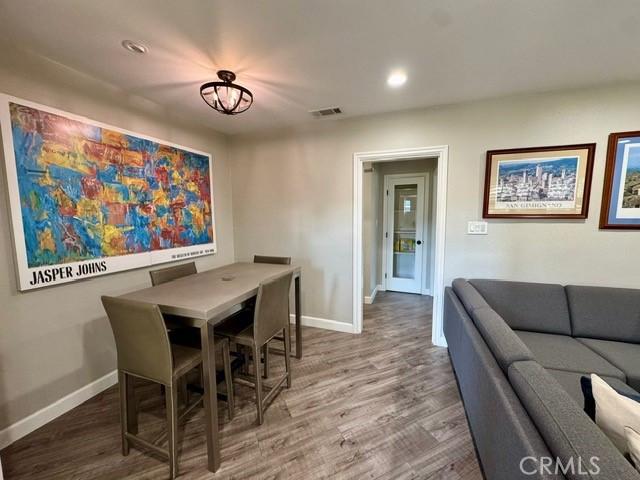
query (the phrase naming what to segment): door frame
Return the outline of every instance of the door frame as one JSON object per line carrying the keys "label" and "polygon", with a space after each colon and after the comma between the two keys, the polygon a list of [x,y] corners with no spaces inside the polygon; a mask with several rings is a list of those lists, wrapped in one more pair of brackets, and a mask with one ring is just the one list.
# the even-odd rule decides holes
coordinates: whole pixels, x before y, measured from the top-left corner
{"label": "door frame", "polygon": [[384,187],[383,208],[383,217],[382,221],[383,225],[382,240],[382,263],[381,267],[383,278],[381,279],[383,290],[387,290],[387,278],[383,276],[387,273],[387,266],[388,244],[389,238],[385,237],[385,233],[389,231],[388,226],[389,218],[388,214],[389,202],[389,197],[386,193],[389,188],[389,181],[396,179],[422,177],[424,182],[424,201],[422,207],[423,211],[422,226],[422,232],[418,234],[422,239],[422,243],[424,246],[422,253],[421,265],[422,271],[420,281],[421,286],[419,293],[423,295],[430,295],[430,290],[425,288],[425,281],[429,273],[427,267],[429,257],[432,244],[431,239],[426,240],[426,235],[427,225],[424,218],[428,216],[429,208],[431,207],[430,198],[430,177],[429,172],[412,173],[392,174],[384,175],[383,183]]}
{"label": "door frame", "polygon": [[432,339],[433,344],[439,346],[446,346],[443,328],[443,317],[445,250],[448,149],[448,145],[439,146],[377,151],[363,152],[354,152],[353,157],[353,254],[352,285],[353,319],[354,333],[361,333],[363,321],[363,261],[362,254],[363,224],[363,163],[405,160],[424,158],[437,158],[437,200],[435,220],[435,245],[434,266]]}

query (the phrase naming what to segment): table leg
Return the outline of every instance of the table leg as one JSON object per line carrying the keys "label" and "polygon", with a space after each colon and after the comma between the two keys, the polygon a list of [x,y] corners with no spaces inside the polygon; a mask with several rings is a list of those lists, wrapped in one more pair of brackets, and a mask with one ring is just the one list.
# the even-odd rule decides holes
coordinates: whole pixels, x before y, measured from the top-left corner
{"label": "table leg", "polygon": [[296,339],[296,357],[301,360],[302,356],[302,351],[301,308],[301,276],[299,275],[294,279],[295,290],[294,294],[295,300],[295,321],[296,333],[295,331]]}
{"label": "table leg", "polygon": [[207,444],[208,469],[213,472],[219,469],[220,465],[220,451],[218,429],[217,398],[217,389],[215,361],[214,328],[207,321],[201,328],[202,368],[203,372],[205,421],[205,425]]}

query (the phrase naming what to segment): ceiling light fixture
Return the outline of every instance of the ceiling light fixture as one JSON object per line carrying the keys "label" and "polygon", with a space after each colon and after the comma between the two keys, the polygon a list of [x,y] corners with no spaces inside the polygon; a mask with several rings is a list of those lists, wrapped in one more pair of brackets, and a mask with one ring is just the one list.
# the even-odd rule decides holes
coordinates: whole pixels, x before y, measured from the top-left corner
{"label": "ceiling light fixture", "polygon": [[208,105],[221,113],[229,115],[233,115],[241,113],[247,110],[253,104],[253,95],[247,88],[233,83],[237,76],[233,72],[226,70],[221,70],[216,73],[221,81],[204,83],[200,88],[200,93],[203,99]]}
{"label": "ceiling light fixture", "polygon": [[146,54],[148,51],[148,47],[140,43],[135,42],[131,40],[125,40],[121,43],[123,47],[124,48],[129,51],[138,54]]}
{"label": "ceiling light fixture", "polygon": [[393,88],[397,88],[405,84],[407,80],[407,76],[405,72],[397,70],[391,73],[387,79],[387,84]]}

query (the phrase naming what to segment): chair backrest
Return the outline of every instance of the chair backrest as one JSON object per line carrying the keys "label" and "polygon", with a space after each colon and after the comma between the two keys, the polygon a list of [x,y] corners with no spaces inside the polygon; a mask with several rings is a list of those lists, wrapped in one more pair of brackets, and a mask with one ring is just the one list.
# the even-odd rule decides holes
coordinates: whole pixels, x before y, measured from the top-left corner
{"label": "chair backrest", "polygon": [[172,353],[168,336],[163,318],[159,306],[115,297],[103,296],[102,302],[110,322],[116,342],[118,362],[118,369],[126,371],[166,385],[171,385],[173,370]]}
{"label": "chair backrest", "polygon": [[254,263],[280,264],[287,265],[291,265],[291,257],[266,256],[258,255],[254,255]]}
{"label": "chair backrest", "polygon": [[197,270],[195,262],[191,262],[179,265],[150,271],[149,273],[151,278],[152,285],[157,285],[197,273]]}
{"label": "chair backrest", "polygon": [[289,321],[289,296],[293,273],[287,273],[260,284],[256,301],[254,316],[254,339],[257,345],[262,345],[288,325]]}

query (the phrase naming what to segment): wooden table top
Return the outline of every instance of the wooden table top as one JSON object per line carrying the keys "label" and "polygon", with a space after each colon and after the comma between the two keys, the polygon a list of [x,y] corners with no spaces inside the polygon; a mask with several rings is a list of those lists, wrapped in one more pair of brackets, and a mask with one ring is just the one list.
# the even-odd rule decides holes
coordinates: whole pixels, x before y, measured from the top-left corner
{"label": "wooden table top", "polygon": [[211,320],[227,312],[233,307],[257,295],[259,283],[291,271],[296,276],[300,274],[300,266],[239,262],[184,277],[162,284],[128,293],[120,297],[159,305],[163,313],[178,315],[203,320]]}

